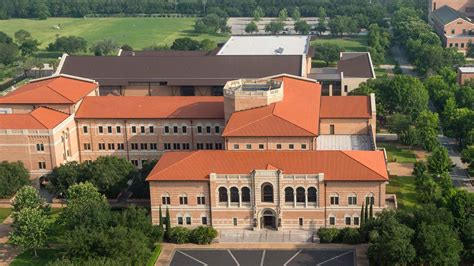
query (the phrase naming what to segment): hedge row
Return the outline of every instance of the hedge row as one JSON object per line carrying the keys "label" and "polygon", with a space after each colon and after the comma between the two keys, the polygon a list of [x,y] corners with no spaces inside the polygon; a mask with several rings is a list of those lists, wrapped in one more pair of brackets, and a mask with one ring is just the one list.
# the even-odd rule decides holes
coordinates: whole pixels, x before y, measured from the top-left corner
{"label": "hedge row", "polygon": [[178,244],[190,243],[201,244],[210,244],[213,239],[217,237],[217,232],[214,228],[206,226],[199,226],[191,230],[187,228],[178,226],[179,227],[174,227],[170,229],[169,237],[169,241]]}
{"label": "hedge row", "polygon": [[320,228],[318,231],[318,235],[320,239],[320,243],[336,243],[357,244],[363,242],[363,238],[360,233],[359,229],[355,228],[349,228],[347,227],[342,229],[332,228]]}

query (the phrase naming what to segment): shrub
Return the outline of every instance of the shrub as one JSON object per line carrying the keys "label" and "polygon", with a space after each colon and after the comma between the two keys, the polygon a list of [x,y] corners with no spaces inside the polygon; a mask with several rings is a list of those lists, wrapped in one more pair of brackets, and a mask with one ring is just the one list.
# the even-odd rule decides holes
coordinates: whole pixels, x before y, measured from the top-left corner
{"label": "shrub", "polygon": [[361,235],[358,229],[354,228],[348,228],[348,227],[339,231],[339,235],[341,239],[342,242],[348,244],[357,244],[361,242]]}
{"label": "shrub", "polygon": [[159,227],[160,226],[153,226],[153,228],[151,234],[151,240],[154,242],[162,242],[164,238],[164,229]]}
{"label": "shrub", "polygon": [[190,235],[190,239],[193,243],[198,244],[210,244],[215,237],[217,236],[217,232],[214,228],[206,226],[199,226],[197,227],[191,231]]}
{"label": "shrub", "polygon": [[333,243],[340,242],[339,230],[335,228],[321,228],[318,230],[318,234],[321,243]]}
{"label": "shrub", "polygon": [[169,241],[177,244],[181,244],[189,242],[190,232],[190,230],[186,228],[178,226],[179,227],[174,227],[170,229],[169,237]]}

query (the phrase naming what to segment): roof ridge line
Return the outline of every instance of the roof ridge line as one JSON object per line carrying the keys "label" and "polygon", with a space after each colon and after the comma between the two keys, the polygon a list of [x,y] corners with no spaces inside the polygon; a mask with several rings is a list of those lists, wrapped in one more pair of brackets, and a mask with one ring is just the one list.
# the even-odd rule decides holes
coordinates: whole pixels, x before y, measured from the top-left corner
{"label": "roof ridge line", "polygon": [[75,102],[71,99],[60,93],[50,86],[49,83],[44,87],[50,88],[49,89],[54,92],[58,95],[69,101],[70,103],[74,103]]}
{"label": "roof ridge line", "polygon": [[29,113],[30,116],[39,123],[45,128],[48,129],[48,127],[37,118],[35,117],[37,116],[33,115],[33,113],[34,111],[39,109],[39,108],[43,108],[45,107],[40,107],[38,108]]}
{"label": "roof ridge line", "polygon": [[318,134],[313,133],[302,127],[296,124],[291,121],[289,121],[289,120],[282,117],[276,114],[272,114],[276,117],[291,124],[296,127],[309,133],[316,136],[320,135]]}
{"label": "roof ridge line", "polygon": [[269,115],[265,115],[265,116],[246,124],[234,129],[229,132],[226,133],[231,133],[248,126],[256,123],[257,122],[258,122],[271,116],[273,116],[273,114],[267,114]]}
{"label": "roof ridge line", "polygon": [[345,155],[350,158],[354,161],[355,161],[359,164],[363,166],[379,176],[386,180],[389,180],[389,178],[386,178],[379,173],[373,170],[373,169],[362,163],[358,160],[346,153],[347,151],[340,150],[339,152],[343,153]]}

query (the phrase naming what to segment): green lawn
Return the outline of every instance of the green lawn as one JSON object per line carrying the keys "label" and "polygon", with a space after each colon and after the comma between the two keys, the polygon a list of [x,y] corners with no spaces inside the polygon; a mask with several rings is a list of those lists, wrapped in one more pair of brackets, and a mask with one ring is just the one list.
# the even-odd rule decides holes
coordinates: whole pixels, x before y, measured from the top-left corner
{"label": "green lawn", "polygon": [[383,143],[385,144],[378,145],[378,147],[383,148],[385,148],[387,153],[388,159],[389,162],[408,163],[414,163],[416,162],[416,158],[415,153],[411,150],[410,150],[403,148],[396,147],[396,146],[391,144],[387,144]]}
{"label": "green lawn", "polygon": [[[193,27],[195,18],[85,18],[49,18],[45,20],[17,19],[4,20],[0,20],[0,30],[13,37],[14,33],[21,29],[29,31],[33,37],[41,42],[41,47],[45,48],[49,43],[53,42],[57,35],[62,36],[66,36],[73,35],[85,38],[88,42],[89,46],[96,41],[106,38],[112,38],[121,45],[126,43],[137,49],[153,45],[171,44],[176,38],[183,37],[190,37],[199,40],[207,38],[216,41],[225,41],[228,36],[220,35],[197,34],[193,33]],[[56,25],[60,25],[60,29],[53,28]]]}
{"label": "green lawn", "polygon": [[157,244],[155,248],[152,253],[152,255],[147,263],[147,266],[151,266],[155,265],[161,253],[161,250],[162,248],[160,244]]}
{"label": "green lawn", "polygon": [[316,40],[312,41],[312,45],[315,45],[324,43],[328,43],[333,45],[337,45],[345,51],[348,52],[363,52],[367,51],[368,45],[367,40],[367,36],[358,36],[356,37],[316,37]]}
{"label": "green lawn", "polygon": [[9,208],[0,208],[0,223],[2,223],[11,213],[11,209]]}
{"label": "green lawn", "polygon": [[386,188],[386,194],[396,194],[397,197],[398,207],[402,209],[412,209],[417,206],[415,187],[415,180],[413,176],[391,176],[389,183]]}
{"label": "green lawn", "polygon": [[40,249],[36,252],[38,253],[38,257],[34,257],[34,254],[32,250],[27,251],[20,254],[16,257],[15,258],[10,265],[11,266],[22,266],[43,265],[47,265],[47,264],[56,260],[60,258],[60,253],[61,252],[56,249]]}

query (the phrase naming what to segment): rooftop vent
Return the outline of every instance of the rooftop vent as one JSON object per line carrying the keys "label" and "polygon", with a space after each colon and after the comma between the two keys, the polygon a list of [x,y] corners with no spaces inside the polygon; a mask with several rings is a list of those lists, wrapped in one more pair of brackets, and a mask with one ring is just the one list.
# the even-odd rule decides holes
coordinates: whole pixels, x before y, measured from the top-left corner
{"label": "rooftop vent", "polygon": [[274,52],[276,53],[274,54],[281,54],[279,55],[283,54],[284,50],[284,48],[280,47],[277,49],[276,48]]}

